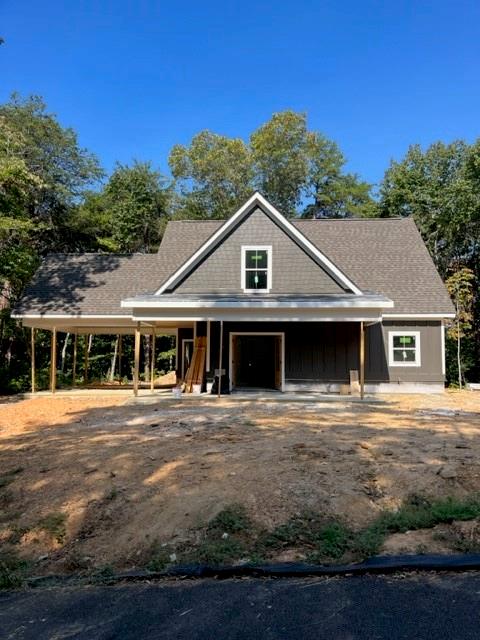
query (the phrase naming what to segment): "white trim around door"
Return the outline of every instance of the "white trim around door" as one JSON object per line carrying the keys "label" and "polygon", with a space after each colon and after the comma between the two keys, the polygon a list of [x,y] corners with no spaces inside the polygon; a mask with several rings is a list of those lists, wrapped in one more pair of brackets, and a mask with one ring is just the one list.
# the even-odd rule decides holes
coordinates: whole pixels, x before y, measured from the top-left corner
{"label": "white trim around door", "polygon": [[263,336],[280,336],[281,340],[280,359],[281,357],[281,382],[280,391],[283,392],[285,387],[285,332],[268,332],[246,331],[244,332],[230,332],[229,337],[229,377],[230,391],[233,391],[233,337],[240,335]]}

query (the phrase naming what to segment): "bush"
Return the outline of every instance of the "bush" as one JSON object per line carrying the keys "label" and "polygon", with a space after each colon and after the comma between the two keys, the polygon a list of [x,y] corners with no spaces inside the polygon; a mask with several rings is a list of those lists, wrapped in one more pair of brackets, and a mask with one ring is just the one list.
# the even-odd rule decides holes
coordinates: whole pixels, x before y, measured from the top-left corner
{"label": "bush", "polygon": [[28,564],[26,561],[21,559],[11,551],[0,551],[0,589],[10,589],[19,588],[23,586],[25,579],[25,575]]}

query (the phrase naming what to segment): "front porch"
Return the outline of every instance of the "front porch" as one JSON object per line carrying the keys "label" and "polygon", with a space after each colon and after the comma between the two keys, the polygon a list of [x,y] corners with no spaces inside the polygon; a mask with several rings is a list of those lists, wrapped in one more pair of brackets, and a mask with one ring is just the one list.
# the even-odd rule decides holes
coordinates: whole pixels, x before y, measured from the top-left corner
{"label": "front porch", "polygon": [[[201,340],[205,351],[199,392],[211,392],[214,384],[217,398],[226,393],[264,398],[266,394],[278,396],[278,392],[308,399],[320,393],[348,397],[353,389],[362,399],[365,394],[366,350],[366,332],[372,322],[359,321],[291,322],[251,322],[216,320],[141,321],[118,324],[82,324],[77,320],[76,325],[58,322],[53,326],[31,320],[31,393],[39,393],[35,363],[35,333],[40,329],[50,331],[50,358],[49,393],[67,393],[73,390],[88,395],[96,391],[108,394],[132,394],[136,397],[144,397],[148,394],[162,395],[171,393],[172,388],[185,379]],[[94,380],[90,376],[89,345],[93,336],[116,336],[115,351],[112,355],[111,382]],[[156,367],[156,348],[158,337],[170,335],[174,342],[173,372],[166,384],[158,378]],[[66,348],[70,351],[71,368],[58,384],[59,369],[58,365],[60,336],[64,361]],[[130,348],[127,354],[123,346],[125,340],[130,340]]]}

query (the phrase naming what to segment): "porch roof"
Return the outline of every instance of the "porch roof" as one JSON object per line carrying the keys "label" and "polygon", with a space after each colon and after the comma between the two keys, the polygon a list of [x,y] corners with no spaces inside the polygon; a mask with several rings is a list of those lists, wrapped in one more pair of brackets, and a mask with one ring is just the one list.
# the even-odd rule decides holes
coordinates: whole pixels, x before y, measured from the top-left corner
{"label": "porch roof", "polygon": [[347,294],[314,295],[268,294],[240,294],[236,295],[192,294],[178,294],[142,295],[122,300],[121,306],[130,309],[144,308],[159,309],[167,308],[212,309],[275,309],[279,308],[302,309],[364,308],[387,309],[393,308],[394,302],[385,296],[373,293],[368,293],[363,295]]}

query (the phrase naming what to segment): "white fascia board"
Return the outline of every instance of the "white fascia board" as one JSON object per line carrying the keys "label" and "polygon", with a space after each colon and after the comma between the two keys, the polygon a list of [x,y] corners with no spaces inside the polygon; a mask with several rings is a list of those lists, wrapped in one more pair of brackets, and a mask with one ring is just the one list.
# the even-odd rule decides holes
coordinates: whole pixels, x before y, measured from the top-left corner
{"label": "white fascia board", "polygon": [[208,251],[213,244],[231,227],[234,226],[238,219],[256,202],[266,208],[282,227],[292,235],[335,275],[347,288],[352,290],[357,295],[362,295],[362,291],[312,243],[297,229],[272,205],[259,193],[255,192],[247,201],[234,215],[230,218],[166,281],[158,290],[154,295],[159,295],[168,289],[178,278],[182,276],[195,261]]}
{"label": "white fascia board", "polygon": [[263,300],[259,301],[251,300],[246,301],[198,300],[170,300],[159,297],[159,300],[141,300],[129,299],[121,301],[121,306],[125,308],[144,309],[264,309],[344,309],[355,308],[376,309],[393,308],[394,304],[392,300],[365,300],[353,298],[348,300],[334,302],[302,301],[273,301]]}
{"label": "white fascia board", "polygon": [[[368,322],[373,320],[376,316],[368,315],[358,315],[353,316],[333,315],[313,314],[309,316],[303,315],[288,315],[274,314],[264,315],[260,317],[243,313],[228,314],[224,312],[220,312],[214,315],[205,314],[178,316],[155,316],[155,320],[159,322],[166,321],[190,322],[211,321],[217,321],[222,320],[230,322],[253,322],[257,323],[268,322]],[[153,317],[140,315],[134,317],[137,322],[147,322],[152,321]]]}
{"label": "white fascia board", "polygon": [[390,314],[386,313],[388,314],[383,314],[383,319],[390,320],[394,319],[413,320],[446,319],[455,318],[455,313],[444,313],[422,314]]}

